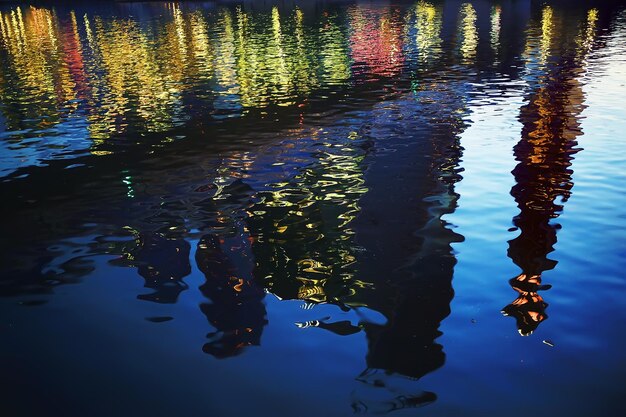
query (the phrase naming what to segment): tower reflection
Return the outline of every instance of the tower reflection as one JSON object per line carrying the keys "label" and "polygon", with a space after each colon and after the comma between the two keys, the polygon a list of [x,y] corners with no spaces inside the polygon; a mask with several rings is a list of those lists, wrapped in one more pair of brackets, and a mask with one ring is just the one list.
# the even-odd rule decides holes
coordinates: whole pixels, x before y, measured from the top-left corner
{"label": "tower reflection", "polygon": [[[573,185],[571,164],[578,150],[576,138],[581,135],[580,116],[584,108],[584,95],[579,77],[583,70],[585,56],[588,52],[594,37],[597,12],[594,8],[587,13],[587,20],[580,33],[558,38],[568,40],[556,45],[552,37],[554,33],[561,33],[565,30],[561,26],[564,16],[555,16],[551,6],[545,6],[541,12],[541,18],[531,30],[541,30],[541,39],[536,51],[540,59],[539,74],[532,83],[526,105],[521,108],[519,119],[523,125],[521,139],[513,148],[517,165],[512,172],[516,183],[510,191],[521,211],[512,221],[520,232],[519,236],[509,241],[508,255],[522,272],[508,282],[519,296],[503,309],[501,313],[515,318],[519,333],[524,336],[529,335],[548,317],[545,310],[548,306],[539,292],[552,287],[542,283],[542,274],[556,266],[558,261],[548,258],[557,241],[557,230],[561,227],[552,221],[562,213],[564,203],[569,199]],[[561,57],[555,62],[551,62],[552,55]]]}
{"label": "tower reflection", "polygon": [[[424,84],[415,93],[419,112],[406,114],[401,105],[380,115],[380,124],[387,124],[389,120],[401,120],[413,138],[410,145],[400,142],[385,143],[368,168],[366,181],[369,191],[361,200],[362,209],[355,223],[357,241],[365,250],[357,257],[361,279],[370,284],[349,298],[348,304],[357,309],[362,306],[380,312],[387,319],[386,323],[359,322],[367,337],[368,347],[365,371],[356,379],[362,383],[353,393],[353,407],[360,412],[383,412],[424,405],[437,399],[434,393],[421,390],[415,381],[443,366],[446,357],[442,345],[436,340],[441,336],[440,323],[450,314],[450,303],[453,297],[452,278],[456,260],[450,244],[464,239],[449,228],[441,217],[455,210],[458,196],[453,185],[459,180],[458,163],[461,153],[457,135],[464,129],[465,101],[458,85]],[[419,155],[432,155],[423,163],[414,163]],[[426,122],[434,114],[438,115],[438,122]],[[402,150],[399,156],[394,150]]]}

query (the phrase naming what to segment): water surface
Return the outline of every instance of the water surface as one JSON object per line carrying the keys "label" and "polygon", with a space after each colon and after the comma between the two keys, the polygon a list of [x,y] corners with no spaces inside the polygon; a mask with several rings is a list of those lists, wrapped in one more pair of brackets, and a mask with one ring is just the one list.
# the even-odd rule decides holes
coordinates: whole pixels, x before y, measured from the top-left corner
{"label": "water surface", "polygon": [[355,413],[430,416],[622,415],[625,336],[626,203],[623,140],[626,123],[626,10],[618,4],[560,5],[526,1],[470,1],[365,2],[119,3],[3,4],[0,8],[0,319],[1,409],[6,416],[247,415],[347,416]]}

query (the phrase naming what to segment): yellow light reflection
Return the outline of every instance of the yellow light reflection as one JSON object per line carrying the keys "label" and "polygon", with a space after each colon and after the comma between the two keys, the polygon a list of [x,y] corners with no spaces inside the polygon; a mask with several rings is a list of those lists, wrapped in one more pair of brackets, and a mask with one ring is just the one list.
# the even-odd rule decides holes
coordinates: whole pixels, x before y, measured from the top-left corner
{"label": "yellow light reflection", "polygon": [[552,43],[554,22],[553,21],[553,9],[549,6],[545,6],[542,11],[541,28],[540,56],[540,63],[545,64],[550,54],[550,48]]}
{"label": "yellow light reflection", "polygon": [[423,63],[430,62],[440,54],[442,41],[440,35],[442,28],[442,12],[441,8],[436,8],[432,3],[421,1],[415,5],[415,10],[416,22],[415,20],[417,53],[418,60]]}
{"label": "yellow light reflection", "polygon": [[18,7],[9,13],[0,16],[2,23],[0,33],[2,46],[6,51],[7,63],[2,66],[2,71],[10,71],[2,77],[4,81],[0,87],[3,102],[16,104],[21,110],[17,113],[7,114],[7,122],[10,127],[21,128],[24,119],[35,121],[42,127],[49,126],[59,119],[58,106],[75,97],[74,86],[70,77],[64,51],[59,49],[59,28],[52,23],[55,18],[50,10],[31,7],[25,13]]}
{"label": "yellow light reflection", "polygon": [[498,5],[494,5],[491,10],[491,14],[490,21],[491,25],[490,30],[490,40],[492,49],[495,54],[499,53],[500,43],[501,19],[501,7]]}
{"label": "yellow light reflection", "polygon": [[459,33],[461,37],[460,50],[464,62],[468,63],[474,60],[478,43],[478,32],[476,26],[476,22],[477,16],[474,7],[469,3],[465,3],[461,6],[460,13]]}

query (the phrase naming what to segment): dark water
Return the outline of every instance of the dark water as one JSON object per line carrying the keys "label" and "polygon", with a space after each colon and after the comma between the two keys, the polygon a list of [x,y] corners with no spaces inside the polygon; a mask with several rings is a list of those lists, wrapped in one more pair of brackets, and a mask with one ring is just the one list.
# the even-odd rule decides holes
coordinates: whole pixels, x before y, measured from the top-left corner
{"label": "dark water", "polygon": [[5,416],[348,416],[354,413],[438,416],[624,416],[626,326],[626,150],[626,10],[618,4],[543,4],[534,1],[476,1],[360,2],[130,3],[3,4],[0,8],[0,365],[0,415]]}

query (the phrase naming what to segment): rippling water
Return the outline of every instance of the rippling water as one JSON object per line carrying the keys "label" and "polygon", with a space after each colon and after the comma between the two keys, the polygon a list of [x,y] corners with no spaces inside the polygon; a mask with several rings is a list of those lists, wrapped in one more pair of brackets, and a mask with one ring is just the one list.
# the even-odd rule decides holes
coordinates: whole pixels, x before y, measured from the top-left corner
{"label": "rippling water", "polygon": [[193,2],[14,4],[0,5],[0,363],[4,376],[0,388],[0,411],[6,416],[242,416],[346,416],[354,413],[434,416],[623,415],[626,311],[626,213],[624,132],[626,128],[626,9],[617,2],[578,5],[524,1],[421,1],[413,2]]}

